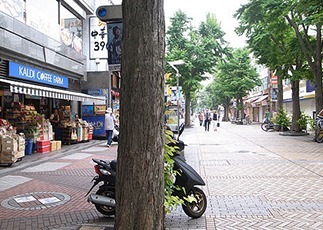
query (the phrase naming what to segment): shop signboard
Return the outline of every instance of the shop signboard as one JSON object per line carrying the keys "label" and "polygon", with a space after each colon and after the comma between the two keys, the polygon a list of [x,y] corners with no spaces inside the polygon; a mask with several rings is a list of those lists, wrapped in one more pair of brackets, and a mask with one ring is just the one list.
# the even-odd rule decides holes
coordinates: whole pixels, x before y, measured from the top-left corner
{"label": "shop signboard", "polygon": [[121,45],[122,35],[122,31],[123,25],[121,21],[117,22],[115,21],[111,21],[113,22],[107,22],[108,43],[107,45],[108,53],[108,64],[111,65],[120,65],[121,63],[122,46]]}
{"label": "shop signboard", "polygon": [[105,22],[100,21],[97,17],[90,17],[90,59],[106,59],[108,58],[108,54],[107,50],[108,46],[107,40],[108,41],[107,27]]}
{"label": "shop signboard", "polygon": [[92,125],[93,129],[93,136],[96,137],[105,137],[106,133],[105,132],[104,125],[105,117],[103,116],[97,116],[93,115],[95,116],[85,116],[81,118],[86,121],[87,121],[88,124]]}
{"label": "shop signboard", "polygon": [[105,137],[106,133],[105,132],[104,124],[105,118],[106,105],[82,105],[82,119],[86,121],[93,126],[93,136],[96,137]]}
{"label": "shop signboard", "polygon": [[57,87],[68,88],[68,78],[64,76],[59,75],[32,67],[20,64],[13,62],[9,61],[9,76],[11,77],[18,78],[24,80],[31,81],[48,85],[56,86]]}

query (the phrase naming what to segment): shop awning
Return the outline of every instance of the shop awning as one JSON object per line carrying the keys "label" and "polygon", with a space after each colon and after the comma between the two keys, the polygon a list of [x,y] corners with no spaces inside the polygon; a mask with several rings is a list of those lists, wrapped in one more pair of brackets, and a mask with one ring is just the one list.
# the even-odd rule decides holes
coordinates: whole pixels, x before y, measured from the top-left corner
{"label": "shop awning", "polygon": [[255,101],[252,103],[259,103],[267,99],[268,97],[268,95],[264,95],[260,97]]}
{"label": "shop awning", "polygon": [[243,101],[246,103],[251,103],[257,100],[258,98],[259,100],[259,96],[255,96],[255,97],[248,98]]}
{"label": "shop awning", "polygon": [[105,97],[92,96],[87,94],[64,90],[52,88],[30,84],[4,79],[0,79],[0,82],[2,82],[10,85],[10,91],[13,93],[17,93],[35,96],[38,96],[59,99],[76,101],[89,102],[95,102],[100,103],[105,102]]}

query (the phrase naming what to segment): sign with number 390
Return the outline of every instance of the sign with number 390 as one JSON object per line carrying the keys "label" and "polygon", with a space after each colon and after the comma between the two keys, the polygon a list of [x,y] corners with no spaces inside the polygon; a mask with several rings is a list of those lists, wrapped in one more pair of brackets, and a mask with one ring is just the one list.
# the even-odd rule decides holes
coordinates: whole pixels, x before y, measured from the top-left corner
{"label": "sign with number 390", "polygon": [[96,17],[90,17],[90,59],[96,59],[98,58],[103,59],[107,59],[108,57],[108,34],[107,27],[106,23],[102,22]]}

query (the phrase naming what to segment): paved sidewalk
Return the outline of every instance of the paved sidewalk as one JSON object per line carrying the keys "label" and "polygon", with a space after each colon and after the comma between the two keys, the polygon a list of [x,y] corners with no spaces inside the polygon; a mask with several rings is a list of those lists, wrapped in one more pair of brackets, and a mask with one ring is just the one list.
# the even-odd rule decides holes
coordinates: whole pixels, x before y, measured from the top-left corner
{"label": "paved sidewalk", "polygon": [[[200,219],[191,219],[186,216],[180,207],[166,216],[166,228],[170,230],[181,229],[215,229],[219,230],[236,229],[323,229],[323,190],[322,183],[323,167],[323,144],[312,142],[313,136],[282,136],[277,132],[265,132],[260,129],[260,125],[238,125],[222,122],[218,131],[205,132],[203,128],[199,126],[185,129],[181,139],[188,145],[185,150],[186,158],[189,164],[197,170],[205,180],[207,185],[203,187],[208,199],[208,207],[205,214]],[[116,155],[116,144],[109,149],[104,146],[105,141],[94,140],[88,143],[66,146],[59,152],[27,156],[20,162],[9,168],[0,168],[0,230],[23,229],[92,230],[113,229],[113,218],[104,217],[96,211],[93,205],[86,202],[85,194],[91,185],[90,181],[95,174],[93,168],[92,158],[114,159]]]}
{"label": "paved sidewalk", "polygon": [[218,130],[205,132],[202,126],[191,129],[186,129],[183,139],[188,145],[186,157],[201,173],[206,182],[207,186],[203,188],[208,198],[208,207],[205,216],[197,220],[190,220],[181,213],[167,218],[168,229],[215,229],[219,230],[234,229],[323,229],[323,167],[323,145],[313,142],[313,136],[282,136],[277,132],[265,132],[261,130],[259,125],[235,125],[223,122]]}

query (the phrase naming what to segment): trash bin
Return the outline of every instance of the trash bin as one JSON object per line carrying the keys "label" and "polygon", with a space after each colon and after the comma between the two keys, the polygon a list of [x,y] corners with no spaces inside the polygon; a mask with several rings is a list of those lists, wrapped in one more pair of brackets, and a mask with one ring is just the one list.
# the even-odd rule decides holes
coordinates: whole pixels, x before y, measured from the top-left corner
{"label": "trash bin", "polygon": [[31,155],[33,152],[33,146],[34,140],[32,139],[26,139],[25,142],[25,155]]}

